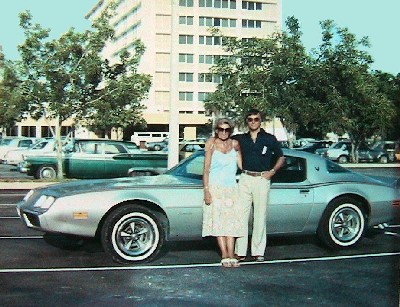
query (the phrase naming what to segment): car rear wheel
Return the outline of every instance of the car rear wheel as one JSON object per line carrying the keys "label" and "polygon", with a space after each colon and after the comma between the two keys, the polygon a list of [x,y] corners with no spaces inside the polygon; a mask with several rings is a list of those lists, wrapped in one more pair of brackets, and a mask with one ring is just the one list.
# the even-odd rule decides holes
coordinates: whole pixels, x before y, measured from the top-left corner
{"label": "car rear wheel", "polygon": [[155,145],[154,148],[155,151],[160,151],[161,150],[161,146],[159,145]]}
{"label": "car rear wheel", "polygon": [[119,208],[112,212],[105,220],[101,235],[101,240],[104,250],[117,262],[127,264],[152,261],[157,257],[165,241],[165,232],[161,222],[163,218],[161,214],[157,213],[139,205],[130,204]]}
{"label": "car rear wheel", "polygon": [[361,207],[354,199],[347,197],[342,197],[329,204],[322,217],[318,229],[318,235],[323,243],[324,243],[329,247],[334,249],[350,247],[358,243],[364,234],[366,225],[366,216]]}
{"label": "car rear wheel", "polygon": [[57,171],[55,166],[49,165],[44,165],[40,167],[39,168],[37,171],[36,178],[39,179],[55,179],[57,176]]}

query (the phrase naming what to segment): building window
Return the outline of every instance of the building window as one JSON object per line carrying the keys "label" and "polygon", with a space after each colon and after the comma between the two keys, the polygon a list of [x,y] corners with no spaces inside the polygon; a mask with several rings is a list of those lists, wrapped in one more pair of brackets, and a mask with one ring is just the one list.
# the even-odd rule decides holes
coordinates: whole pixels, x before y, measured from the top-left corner
{"label": "building window", "polygon": [[217,36],[199,36],[199,44],[204,45],[221,45],[221,37]]}
{"label": "building window", "polygon": [[198,82],[207,83],[221,83],[221,76],[216,74],[208,73],[199,73],[198,76]]}
{"label": "building window", "polygon": [[193,44],[194,40],[194,36],[192,35],[179,35],[179,44]]}
{"label": "building window", "polygon": [[193,101],[193,92],[179,92],[179,100],[182,101]]}
{"label": "building window", "polygon": [[199,92],[198,95],[198,101],[204,102],[211,93],[209,92]]}
{"label": "building window", "polygon": [[221,57],[220,55],[199,55],[199,63],[204,64],[216,64]]}
{"label": "building window", "polygon": [[247,10],[262,10],[262,3],[249,1],[243,1],[242,4],[242,9]]}
{"label": "building window", "polygon": [[206,7],[221,8],[236,9],[236,0],[199,0],[199,7]]}
{"label": "building window", "polygon": [[193,73],[179,73],[179,81],[184,82],[193,82]]}
{"label": "building window", "polygon": [[194,0],[179,0],[179,6],[188,7],[193,7],[194,5]]}
{"label": "building window", "polygon": [[242,22],[242,27],[245,28],[261,28],[261,21],[259,20],[251,20],[243,19]]}
{"label": "building window", "polygon": [[194,61],[194,55],[192,54],[188,54],[180,53],[179,56],[179,62],[182,63],[193,63]]}
{"label": "building window", "polygon": [[236,27],[236,19],[221,18],[217,18],[200,16],[199,19],[199,25],[201,26],[205,26],[209,27],[213,26],[218,27]]}
{"label": "building window", "polygon": [[193,23],[194,17],[192,16],[179,16],[179,24],[189,25],[193,25]]}

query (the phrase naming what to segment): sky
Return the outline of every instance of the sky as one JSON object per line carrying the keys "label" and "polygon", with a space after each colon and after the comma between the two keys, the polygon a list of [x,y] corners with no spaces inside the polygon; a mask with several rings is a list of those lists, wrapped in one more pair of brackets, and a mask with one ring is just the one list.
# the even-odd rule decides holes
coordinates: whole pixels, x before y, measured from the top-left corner
{"label": "sky", "polygon": [[[398,58],[400,51],[400,41],[397,36],[397,32],[400,28],[400,19],[397,14],[400,10],[400,0],[392,0],[370,1],[364,0],[282,0],[283,20],[292,15],[299,20],[303,43],[308,52],[313,48],[318,48],[321,42],[321,33],[320,20],[332,19],[340,27],[346,27],[360,39],[364,36],[368,36],[371,46],[368,50],[374,60],[371,68],[397,75],[400,71],[400,62]],[[90,22],[83,17],[98,1],[96,0],[3,0],[0,12],[0,44],[7,59],[14,60],[20,58],[16,46],[24,41],[24,35],[18,24],[18,14],[25,10],[29,10],[33,16],[33,21],[51,29],[51,38],[57,38],[73,26],[78,32],[90,28]]]}

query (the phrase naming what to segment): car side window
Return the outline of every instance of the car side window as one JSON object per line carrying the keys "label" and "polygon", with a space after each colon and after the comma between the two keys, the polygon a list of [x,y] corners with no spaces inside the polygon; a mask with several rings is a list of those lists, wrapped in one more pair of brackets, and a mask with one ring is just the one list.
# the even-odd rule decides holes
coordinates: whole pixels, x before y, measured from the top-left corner
{"label": "car side window", "polygon": [[100,144],[90,142],[86,142],[81,144],[81,152],[89,154],[98,154],[100,153],[99,148],[100,150],[99,146]]}
{"label": "car side window", "polygon": [[123,145],[119,144],[105,144],[105,154],[111,154],[126,153],[128,152]]}
{"label": "car side window", "polygon": [[279,170],[276,173],[272,178],[272,182],[281,183],[292,183],[301,182],[305,181],[307,177],[306,168],[306,159],[298,157],[286,156],[285,159],[285,165]]}
{"label": "car side window", "polygon": [[22,140],[20,141],[19,142],[18,147],[25,148],[29,147],[32,143],[32,140]]}

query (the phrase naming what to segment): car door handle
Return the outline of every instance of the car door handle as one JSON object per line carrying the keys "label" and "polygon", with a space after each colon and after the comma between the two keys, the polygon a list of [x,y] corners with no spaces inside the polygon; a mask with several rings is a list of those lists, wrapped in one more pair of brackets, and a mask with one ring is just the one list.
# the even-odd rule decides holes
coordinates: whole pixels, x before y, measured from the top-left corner
{"label": "car door handle", "polygon": [[308,193],[311,191],[308,189],[301,189],[300,192],[302,194]]}

